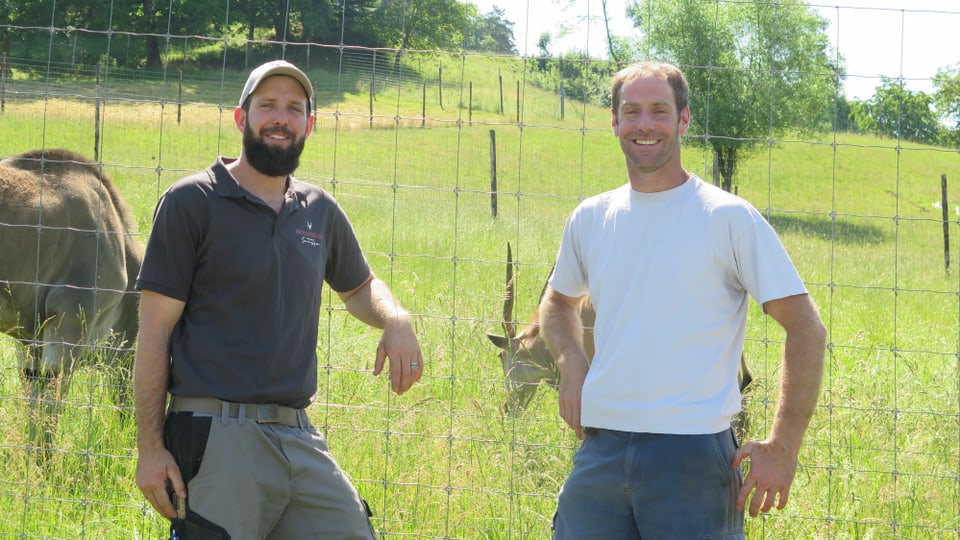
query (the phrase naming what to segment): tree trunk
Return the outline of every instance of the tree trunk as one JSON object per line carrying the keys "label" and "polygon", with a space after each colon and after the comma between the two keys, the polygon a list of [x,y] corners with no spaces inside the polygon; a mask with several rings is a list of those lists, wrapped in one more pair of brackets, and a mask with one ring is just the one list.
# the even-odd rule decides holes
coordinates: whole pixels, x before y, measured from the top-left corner
{"label": "tree trunk", "polygon": [[603,13],[603,19],[605,27],[606,37],[608,52],[610,56],[610,60],[614,62],[617,70],[621,68],[623,64],[621,59],[617,54],[614,49],[612,35],[610,30],[609,17],[607,9],[607,0],[602,0],[601,4]]}
{"label": "tree trunk", "polygon": [[717,168],[722,178],[722,187],[725,191],[732,192],[732,179],[736,170],[737,164],[737,149],[728,147],[714,147],[715,160]]}
{"label": "tree trunk", "polygon": [[251,14],[249,17],[247,37],[245,46],[244,65],[244,70],[248,70],[250,65],[251,57],[251,45],[255,38],[255,26],[256,22],[255,17]]}
{"label": "tree trunk", "polygon": [[150,33],[147,38],[146,47],[146,67],[158,67],[162,66],[161,48],[158,35],[160,30],[155,27],[157,23],[154,13],[155,13],[153,0],[141,0],[140,6],[144,15],[144,23]]}
{"label": "tree trunk", "polygon": [[147,38],[147,60],[146,65],[149,67],[158,67],[162,66],[162,58],[160,52],[159,37],[152,35]]}

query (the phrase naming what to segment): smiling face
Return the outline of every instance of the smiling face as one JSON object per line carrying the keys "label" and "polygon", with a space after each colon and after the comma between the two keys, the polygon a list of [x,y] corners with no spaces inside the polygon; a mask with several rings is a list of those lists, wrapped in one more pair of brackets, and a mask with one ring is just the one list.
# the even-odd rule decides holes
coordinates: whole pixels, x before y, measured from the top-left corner
{"label": "smiling face", "polygon": [[309,113],[309,104],[304,89],[295,79],[285,76],[275,76],[265,79],[250,97],[246,107],[237,109],[237,125],[243,130],[243,156],[252,167],[262,174],[274,177],[286,177],[297,169],[306,138],[313,128],[313,117]]}
{"label": "smiling face", "polygon": [[615,134],[619,139],[633,187],[639,191],[658,191],[671,188],[683,183],[688,176],[682,168],[680,157],[680,136],[685,134],[689,123],[689,106],[678,111],[673,89],[667,80],[653,75],[647,75],[627,80],[620,89],[618,102],[612,113],[612,124]]}

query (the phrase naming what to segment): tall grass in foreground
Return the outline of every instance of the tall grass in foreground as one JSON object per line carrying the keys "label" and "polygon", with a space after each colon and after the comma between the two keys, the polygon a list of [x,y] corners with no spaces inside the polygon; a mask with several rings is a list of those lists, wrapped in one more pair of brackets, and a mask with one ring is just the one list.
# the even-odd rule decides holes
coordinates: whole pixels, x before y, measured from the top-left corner
{"label": "tall grass in foreground", "polygon": [[[328,295],[320,335],[320,388],[310,415],[374,509],[374,525],[385,538],[548,538],[555,497],[578,443],[557,416],[555,392],[542,390],[526,413],[501,416],[502,372],[484,333],[498,330],[506,242],[511,242],[519,262],[517,318],[523,320],[532,311],[555,254],[564,218],[580,198],[625,183],[622,155],[608,128],[608,112],[586,107],[579,125],[552,127],[548,116],[518,128],[494,113],[473,125],[454,122],[422,128],[384,121],[369,129],[362,112],[343,105],[339,115],[322,109],[297,176],[330,189],[351,216],[374,267],[415,316],[427,364],[423,382],[401,398],[389,393],[387,381],[370,376],[378,334],[346,316]],[[801,465],[787,510],[748,520],[749,538],[960,538],[960,343],[960,300],[956,269],[944,272],[939,174],[959,178],[956,153],[839,133],[808,141],[782,141],[752,156],[740,166],[738,192],[764,212],[782,237],[819,307],[830,332],[824,393],[801,455]],[[42,466],[33,461],[24,439],[27,404],[20,389],[12,342],[0,340],[0,538],[159,538],[165,525],[147,507],[135,486],[134,428],[123,404],[111,402],[109,374],[91,368],[78,371],[61,420],[58,452]],[[191,104],[179,125],[172,110],[150,102],[106,106],[100,160],[134,207],[144,236],[158,195],[176,178],[209,165],[217,154],[235,155],[240,141],[229,112],[204,103]],[[0,157],[39,147],[62,146],[90,154],[92,107],[72,100],[9,102],[0,122]],[[746,355],[758,382],[746,397],[753,438],[765,436],[776,404],[782,333],[754,304],[749,321]],[[497,130],[498,217],[490,216],[489,130]],[[684,150],[687,167],[707,178],[704,153],[691,145]],[[956,260],[960,231],[951,220],[950,250]]]}

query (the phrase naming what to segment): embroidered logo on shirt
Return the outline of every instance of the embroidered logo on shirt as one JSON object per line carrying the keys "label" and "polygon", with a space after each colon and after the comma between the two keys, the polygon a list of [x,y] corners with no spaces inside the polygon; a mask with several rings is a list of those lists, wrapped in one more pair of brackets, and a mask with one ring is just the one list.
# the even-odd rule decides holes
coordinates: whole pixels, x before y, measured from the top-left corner
{"label": "embroidered logo on shirt", "polygon": [[323,236],[312,231],[312,227],[313,225],[311,221],[306,221],[307,230],[301,229],[297,229],[295,232],[301,236],[301,244],[308,244],[312,246],[319,246]]}

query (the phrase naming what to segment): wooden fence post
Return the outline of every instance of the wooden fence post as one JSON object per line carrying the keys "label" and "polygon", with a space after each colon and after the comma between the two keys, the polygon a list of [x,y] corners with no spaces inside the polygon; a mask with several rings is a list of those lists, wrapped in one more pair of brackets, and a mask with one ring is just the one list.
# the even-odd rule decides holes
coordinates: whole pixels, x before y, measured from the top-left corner
{"label": "wooden fence post", "polygon": [[101,64],[99,61],[96,65],[95,76],[95,121],[94,144],[94,161],[99,162],[100,115],[100,88]]}
{"label": "wooden fence post", "polygon": [[505,113],[504,105],[503,100],[503,79],[502,74],[498,68],[499,91],[500,101],[500,111],[499,111],[501,115]]}
{"label": "wooden fence post", "polygon": [[183,98],[183,70],[178,70],[178,88],[177,111],[177,124],[180,125],[181,123],[182,108]]}
{"label": "wooden fence post", "polygon": [[564,82],[561,78],[560,85],[560,117],[561,121],[565,119],[565,95]]}
{"label": "wooden fence post", "polygon": [[518,125],[520,122],[520,105],[521,101],[520,90],[520,82],[518,79],[516,82],[516,95],[517,99],[516,106],[516,121]]}
{"label": "wooden fence post", "polygon": [[373,52],[372,62],[371,85],[375,93],[377,70],[377,52],[375,49]]}
{"label": "wooden fence post", "polygon": [[949,274],[950,259],[949,246],[949,223],[948,219],[949,209],[949,200],[947,194],[947,176],[945,173],[941,175],[941,201],[943,226],[945,270]]}
{"label": "wooden fence post", "polygon": [[8,66],[8,62],[7,53],[4,51],[0,57],[0,113],[5,112],[5,99],[6,81],[6,77]]}
{"label": "wooden fence post", "polygon": [[494,128],[489,130],[490,144],[490,170],[491,192],[491,208],[493,217],[497,217],[497,176],[496,157],[497,153],[496,148],[496,137]]}

